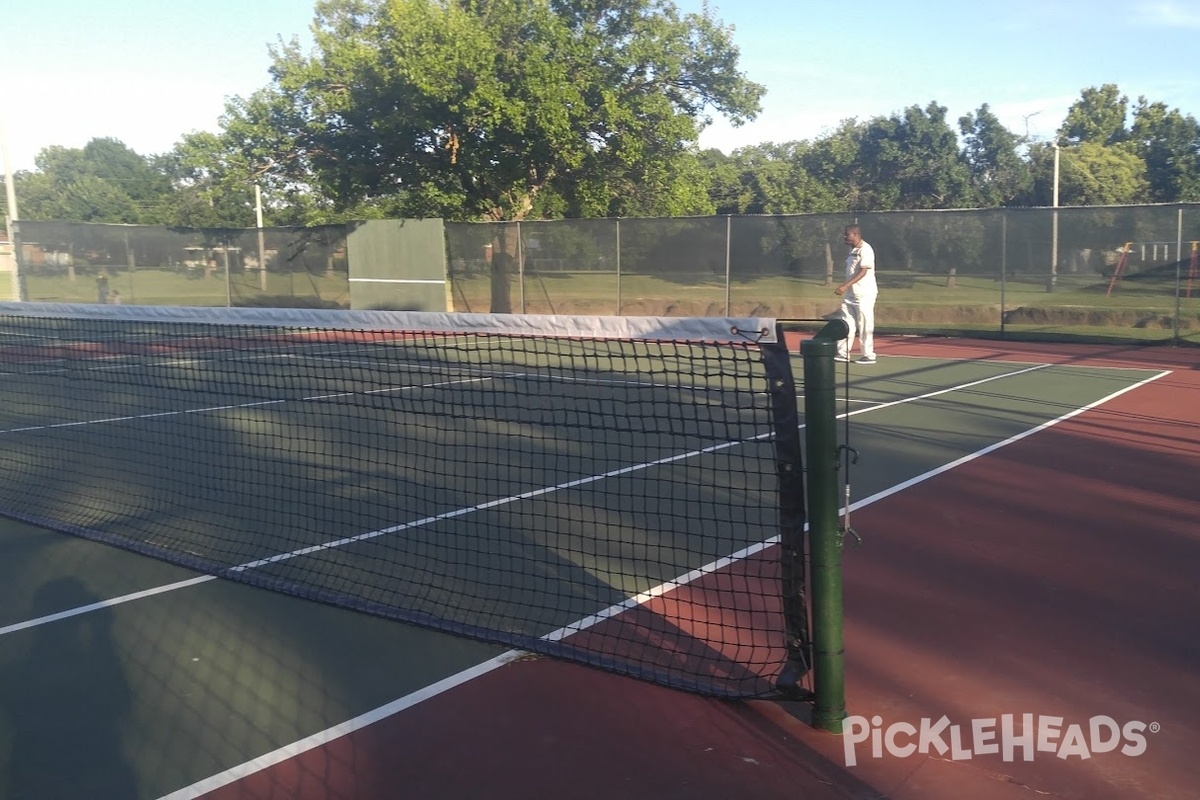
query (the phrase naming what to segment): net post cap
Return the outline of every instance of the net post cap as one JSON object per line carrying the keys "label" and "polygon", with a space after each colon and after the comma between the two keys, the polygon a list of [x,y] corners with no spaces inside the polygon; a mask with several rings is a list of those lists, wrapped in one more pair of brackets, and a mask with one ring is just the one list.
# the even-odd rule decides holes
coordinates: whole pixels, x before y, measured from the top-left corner
{"label": "net post cap", "polygon": [[823,355],[828,355],[832,357],[836,350],[836,343],[846,338],[849,332],[848,324],[844,320],[836,319],[829,322],[811,338],[801,343],[801,350],[802,354]]}
{"label": "net post cap", "polygon": [[845,339],[849,334],[849,324],[843,319],[838,318],[831,320],[820,330],[814,336],[814,338],[824,340],[839,341]]}

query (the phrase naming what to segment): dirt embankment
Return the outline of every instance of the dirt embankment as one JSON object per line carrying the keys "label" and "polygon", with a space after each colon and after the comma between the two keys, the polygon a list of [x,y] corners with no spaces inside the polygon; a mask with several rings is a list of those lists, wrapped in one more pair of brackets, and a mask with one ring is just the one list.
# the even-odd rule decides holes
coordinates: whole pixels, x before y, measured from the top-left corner
{"label": "dirt embankment", "polygon": [[[1163,329],[1170,330],[1176,326],[1173,314],[1153,310],[1023,306],[1003,311],[1003,323],[1011,325],[1040,325],[1058,327]],[[877,325],[918,326],[922,324],[942,326],[959,324],[974,327],[1001,326],[1001,308],[997,305],[936,305],[926,306],[881,304],[876,311]],[[835,301],[826,302],[781,300],[777,302],[733,302],[727,316],[742,317],[769,317],[785,320],[817,320],[829,318],[838,312],[839,304]],[[668,300],[655,298],[629,301],[622,304],[620,314],[627,316],[681,316],[718,317],[727,315],[724,303],[717,301]],[[526,313],[605,315],[614,313],[613,303],[567,301],[544,307],[533,301],[527,305]],[[1182,330],[1200,330],[1200,314],[1193,313],[1181,315],[1178,326]]]}

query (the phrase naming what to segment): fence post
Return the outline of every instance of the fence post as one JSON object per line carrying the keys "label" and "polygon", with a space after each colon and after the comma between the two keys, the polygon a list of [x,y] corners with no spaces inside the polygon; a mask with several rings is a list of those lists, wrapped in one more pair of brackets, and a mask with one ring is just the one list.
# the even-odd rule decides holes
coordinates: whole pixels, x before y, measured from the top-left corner
{"label": "fence post", "polygon": [[731,223],[732,215],[727,215],[725,259],[725,315],[730,317],[731,311]]}
{"label": "fence post", "polygon": [[1000,331],[1002,340],[1006,337],[1006,275],[1007,253],[1007,213],[1001,213],[1002,230],[1001,253],[1000,300]]}
{"label": "fence post", "polygon": [[518,219],[516,225],[518,276],[520,313],[526,313],[525,282],[525,264],[523,242],[523,237],[521,227],[521,223]]}
{"label": "fence post", "polygon": [[621,269],[621,248],[620,219],[615,220],[616,230],[616,271],[617,275],[616,280],[617,284],[616,291],[616,315],[620,317],[622,309],[621,282],[622,278]]}
{"label": "fence post", "polygon": [[1177,256],[1175,290],[1175,304],[1173,344],[1177,346],[1181,345],[1181,299],[1183,254],[1182,250],[1183,210],[1181,206],[1177,212]]}
{"label": "fence post", "polygon": [[19,213],[15,188],[15,180],[9,154],[7,135],[3,118],[0,116],[0,169],[4,177],[6,192],[6,218],[8,239],[13,249],[12,291],[14,300],[23,301],[28,299],[23,289],[22,257],[20,237]]}

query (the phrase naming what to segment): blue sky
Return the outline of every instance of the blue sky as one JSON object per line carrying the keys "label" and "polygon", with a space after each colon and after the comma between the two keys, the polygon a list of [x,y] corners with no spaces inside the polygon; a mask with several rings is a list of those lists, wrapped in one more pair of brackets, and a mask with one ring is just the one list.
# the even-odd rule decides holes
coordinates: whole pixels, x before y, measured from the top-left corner
{"label": "blue sky", "polygon": [[[863,0],[853,3],[805,0],[710,0],[714,16],[734,26],[743,72],[768,88],[759,119],[736,130],[719,119],[702,135],[701,144],[726,150],[764,142],[815,138],[848,118],[867,119],[935,101],[947,107],[952,122],[985,103],[1016,133],[1050,137],[1083,88],[1115,82],[1132,103],[1140,94],[1200,118],[1200,73],[1193,56],[1200,47],[1200,0],[1007,0],[1003,3],[932,0]],[[144,156],[167,151],[189,130],[217,130],[226,97],[248,94],[268,84],[268,44],[295,36],[308,43],[313,0],[0,0],[0,68],[7,77],[1,109],[12,169],[33,169],[35,154],[48,145],[80,147],[94,137],[115,137]],[[703,0],[676,0],[682,11],[699,11]]]}

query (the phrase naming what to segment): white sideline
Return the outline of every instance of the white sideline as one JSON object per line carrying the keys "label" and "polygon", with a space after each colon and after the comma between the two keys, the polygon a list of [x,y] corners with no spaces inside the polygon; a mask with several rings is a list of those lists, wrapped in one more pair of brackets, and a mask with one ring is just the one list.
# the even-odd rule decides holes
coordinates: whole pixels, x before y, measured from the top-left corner
{"label": "white sideline", "polygon": [[[365,714],[288,745],[164,796],[158,800],[191,800],[260,771],[271,768],[291,758],[372,724],[491,671],[522,656],[522,651],[509,651],[485,663],[462,672]],[[1006,446],[1086,412],[1137,388],[1168,375],[1171,371],[1163,371],[1087,405],[961,458],[852,504],[850,510],[862,508]],[[778,542],[777,536],[665,583],[626,601],[542,637],[551,641],[557,641],[593,625],[716,570],[761,551]],[[902,401],[883,404],[876,408],[885,408],[920,398],[907,398]],[[990,378],[957,387],[964,388],[995,379]],[[926,396],[940,395],[953,389],[933,392]],[[1024,368],[1012,375],[1030,371]]]}
{"label": "white sideline", "polygon": [[[495,669],[523,655],[521,651],[513,650],[354,718],[171,793],[159,800],[181,800],[195,798],[386,718]],[[743,442],[729,442],[547,487],[354,536],[323,543],[233,567],[230,571],[243,571],[301,556],[315,551],[335,548],[490,508],[737,446]],[[759,552],[779,542],[778,535],[720,559],[541,637],[548,641],[558,641]],[[1072,418],[1172,373],[1167,369],[1091,403],[851,504],[849,510],[859,509]],[[117,597],[0,628],[0,636],[215,580],[217,576],[206,575]],[[990,382],[1057,365],[1041,364],[911,397],[858,409],[838,417],[855,416],[978,386]],[[754,440],[771,436],[763,433]]]}

